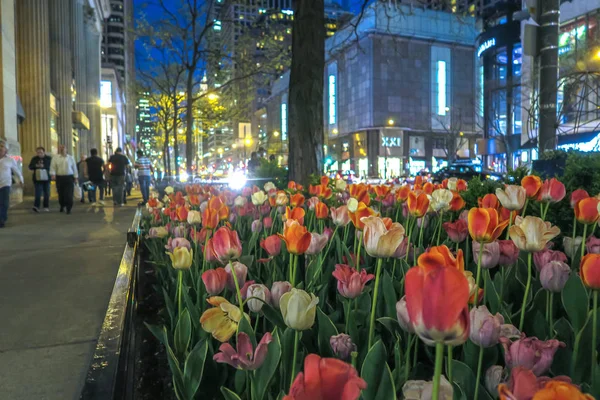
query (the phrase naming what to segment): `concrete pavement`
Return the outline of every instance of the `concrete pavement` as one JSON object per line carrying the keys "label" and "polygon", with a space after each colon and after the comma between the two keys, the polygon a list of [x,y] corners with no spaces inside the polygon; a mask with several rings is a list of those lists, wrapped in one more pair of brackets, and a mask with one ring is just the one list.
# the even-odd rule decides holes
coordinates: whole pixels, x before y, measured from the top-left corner
{"label": "concrete pavement", "polygon": [[71,215],[59,213],[57,201],[51,202],[52,212],[35,214],[31,211],[31,201],[26,199],[25,203],[9,211],[9,220],[6,228],[0,230],[0,400],[69,400],[78,398],[94,350],[125,244],[127,231],[131,224],[139,198],[130,199],[128,206],[113,208],[110,196],[104,208],[95,208],[76,202]]}

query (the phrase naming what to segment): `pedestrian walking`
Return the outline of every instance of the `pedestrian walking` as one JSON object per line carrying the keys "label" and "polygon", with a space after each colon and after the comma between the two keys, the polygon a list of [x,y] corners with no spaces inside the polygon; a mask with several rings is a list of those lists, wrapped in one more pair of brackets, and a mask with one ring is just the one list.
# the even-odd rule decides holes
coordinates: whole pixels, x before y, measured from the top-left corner
{"label": "pedestrian walking", "polygon": [[0,228],[4,228],[8,218],[8,210],[10,202],[10,192],[13,181],[13,177],[15,178],[16,184],[23,184],[24,180],[20,169],[15,160],[8,156],[8,144],[0,138]]}
{"label": "pedestrian walking", "polygon": [[142,150],[137,150],[137,160],[135,164],[135,167],[137,170],[138,179],[143,199],[143,205],[149,200],[151,179],[154,172],[151,162],[144,154]]}
{"label": "pedestrian walking", "polygon": [[122,154],[122,150],[120,147],[115,150],[115,154],[112,155],[109,160],[110,166],[111,182],[111,186],[113,194],[113,204],[123,206],[125,202],[125,195],[124,191],[125,187],[125,178],[126,172],[129,166],[129,160],[126,156]]}
{"label": "pedestrian walking", "polygon": [[85,155],[81,155],[80,161],[77,163],[77,167],[79,176],[79,188],[81,195],[81,203],[85,203],[84,189],[84,185],[88,180],[89,179],[87,166],[86,160],[86,156]]}
{"label": "pedestrian walking", "polygon": [[104,174],[105,164],[103,159],[98,156],[98,150],[94,148],[90,150],[91,156],[86,160],[89,179],[93,186],[88,192],[88,196],[89,200],[92,205],[96,205],[96,194],[99,193],[99,199],[97,204],[104,206],[104,185],[105,187]]}
{"label": "pedestrian walking", "polygon": [[43,194],[43,210],[49,213],[50,186],[50,171],[51,157],[45,153],[45,147],[38,147],[36,150],[36,155],[30,160],[29,169],[33,171],[34,194],[35,194],[33,210],[34,212],[39,213],[40,209],[40,203]]}
{"label": "pedestrian walking", "polygon": [[74,186],[78,181],[78,169],[73,157],[68,154],[64,145],[59,145],[58,150],[58,154],[53,157],[51,162],[50,171],[51,178],[56,181],[56,186],[58,194],[60,209],[60,213],[66,210],[66,214],[70,214],[73,206]]}

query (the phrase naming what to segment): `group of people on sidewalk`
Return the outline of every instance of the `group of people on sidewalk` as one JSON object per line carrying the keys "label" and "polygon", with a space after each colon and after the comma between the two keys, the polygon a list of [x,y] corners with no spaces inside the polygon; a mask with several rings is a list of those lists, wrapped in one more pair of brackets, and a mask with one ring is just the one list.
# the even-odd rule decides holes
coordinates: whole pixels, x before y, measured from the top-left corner
{"label": "group of people on sidewalk", "polygon": [[[126,176],[131,170],[130,160],[122,153],[122,148],[117,148],[106,164],[104,160],[98,156],[98,149],[91,149],[90,157],[84,158],[77,165],[72,155],[68,155],[64,145],[59,145],[57,154],[52,157],[48,155],[43,147],[37,147],[35,156],[29,162],[29,169],[33,171],[34,195],[33,211],[37,213],[41,211],[49,212],[50,188],[51,181],[55,181],[60,211],[70,215],[73,207],[74,193],[75,189],[81,190],[82,203],[86,189],[90,204],[103,206],[106,184],[105,175],[109,176],[114,206],[123,206],[126,202]],[[0,228],[4,227],[8,217],[11,185],[24,185],[24,180],[20,169],[16,161],[8,155],[8,144],[0,138]],[[144,156],[143,151],[137,150],[137,160],[134,165],[138,172],[139,183],[144,203],[148,201],[153,169],[150,160]],[[99,199],[97,203],[97,192],[99,192]]]}

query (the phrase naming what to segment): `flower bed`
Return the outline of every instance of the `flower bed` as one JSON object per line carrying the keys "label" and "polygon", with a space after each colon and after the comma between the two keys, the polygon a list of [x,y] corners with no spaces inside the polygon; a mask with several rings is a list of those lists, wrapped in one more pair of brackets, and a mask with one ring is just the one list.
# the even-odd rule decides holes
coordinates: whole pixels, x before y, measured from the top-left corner
{"label": "flower bed", "polygon": [[[465,211],[466,182],[454,178],[439,185],[417,180],[413,187],[351,185],[322,178],[320,184],[305,189],[291,181],[283,190],[267,182],[263,190],[256,187],[237,192],[188,185],[183,193],[168,189],[164,199],[150,199],[145,214],[146,244],[157,279],[155,289],[164,299],[163,323],[147,327],[164,346],[177,399],[393,399],[588,399],[600,393],[600,379],[597,364],[597,306],[600,283],[600,244],[594,235],[599,216],[598,199],[579,189],[569,194],[559,180],[526,176],[519,185],[508,185],[478,199],[478,206]],[[574,230],[563,233],[546,218],[567,194],[573,209]]]}

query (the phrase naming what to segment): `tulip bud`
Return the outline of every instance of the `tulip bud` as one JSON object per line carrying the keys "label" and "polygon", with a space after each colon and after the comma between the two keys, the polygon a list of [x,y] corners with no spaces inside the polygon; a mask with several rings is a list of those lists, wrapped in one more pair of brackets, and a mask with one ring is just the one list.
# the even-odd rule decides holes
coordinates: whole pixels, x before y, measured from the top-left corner
{"label": "tulip bud", "polygon": [[186,227],[182,225],[178,225],[180,226],[175,226],[172,230],[172,232],[173,236],[177,238],[181,238],[185,237],[186,233]]}
{"label": "tulip bud", "polygon": [[572,260],[575,255],[577,254],[578,250],[580,247],[583,240],[582,236],[577,236],[574,241],[571,237],[567,236],[563,237],[563,245],[566,255]]}
{"label": "tulip bud", "polygon": [[286,193],[283,191],[279,191],[276,196],[275,200],[275,204],[280,207],[283,207],[287,205],[289,200]]}
{"label": "tulip bud", "polygon": [[498,263],[502,266],[514,264],[518,259],[519,254],[519,250],[515,244],[512,240],[499,240],[495,241],[499,244],[499,248],[500,254]]}
{"label": "tulip bud", "polygon": [[269,203],[265,203],[259,207],[259,212],[260,210],[261,215],[265,216],[269,215],[271,211],[271,207]]}
{"label": "tulip bud", "polygon": [[257,219],[252,222],[251,228],[251,232],[254,233],[260,232],[262,229],[262,223],[261,221]]}
{"label": "tulip bud", "polygon": [[464,241],[467,237],[468,233],[468,226],[466,221],[462,219],[458,219],[453,222],[447,222],[443,223],[443,227],[447,234],[450,240],[455,243],[460,243]]}
{"label": "tulip bud", "polygon": [[485,386],[489,393],[497,393],[497,388],[500,383],[502,383],[503,379],[504,368],[499,365],[493,365],[488,368],[485,375]]}
{"label": "tulip bud", "polygon": [[276,281],[278,282],[273,282],[271,290],[271,303],[275,308],[279,309],[280,305],[280,299],[282,295],[290,291],[292,287],[290,283],[286,281]]}
{"label": "tulip bud", "polygon": [[338,281],[337,284],[337,289],[341,296],[349,299],[353,299],[359,296],[363,291],[366,284],[367,283],[376,277],[372,274],[367,274],[364,268],[360,273],[354,268],[352,268],[345,264],[337,264],[332,274]]}
{"label": "tulip bud", "polygon": [[183,238],[169,238],[168,241],[167,245],[165,247],[166,251],[173,252],[174,249],[178,247],[185,247],[189,250],[191,250],[191,245],[190,243],[187,239]]}
{"label": "tulip bud", "polygon": [[234,206],[239,207],[243,207],[247,204],[247,200],[246,198],[241,196],[237,196],[234,200]]}
{"label": "tulip bud", "polygon": [[192,210],[188,212],[187,220],[188,224],[200,224],[202,221],[202,216],[200,212]]}
{"label": "tulip bud", "polygon": [[172,266],[175,269],[190,269],[193,261],[193,250],[189,250],[188,248],[184,247],[178,247],[174,248],[172,252],[168,252],[167,254],[171,260]]}
{"label": "tulip bud", "polygon": [[337,208],[333,207],[330,208],[330,212],[332,220],[334,224],[334,225],[339,226],[345,227],[350,222],[350,218],[348,214],[348,210],[347,206],[341,206]]}
{"label": "tulip bud", "polygon": [[228,276],[227,279],[227,288],[232,291],[236,290],[235,282],[234,281],[231,270],[232,265],[235,272],[236,276],[239,287],[242,288],[246,282],[247,274],[248,271],[247,266],[239,262],[234,262],[229,264],[224,268]]}
{"label": "tulip bud", "polygon": [[353,342],[350,336],[346,334],[342,333],[337,335],[331,336],[330,340],[330,344],[335,355],[343,360],[348,360],[353,352],[357,351],[357,346]]}
{"label": "tulip bud", "polygon": [[356,199],[352,198],[350,198],[347,203],[347,207],[348,211],[353,213],[357,211],[359,203]]}
{"label": "tulip bud", "polygon": [[586,247],[587,253],[598,254],[600,254],[600,238],[596,238],[595,236],[590,236],[586,241]]}
{"label": "tulip bud", "polygon": [[[269,290],[265,285],[261,284],[253,284],[248,287],[246,291],[246,297],[250,299],[246,302],[251,311],[256,313],[260,312],[263,306],[264,302],[270,303],[271,299],[271,294]],[[255,297],[262,300],[251,299],[251,297]]]}
{"label": "tulip bud", "polygon": [[202,279],[206,288],[207,292],[211,295],[217,295],[221,293],[224,289],[226,284],[228,275],[224,268],[219,267],[215,269],[210,269],[206,271],[202,274]]}
{"label": "tulip bud", "polygon": [[[481,267],[487,269],[495,268],[498,264],[500,256],[500,246],[496,241],[495,242],[483,244],[483,248],[481,260]],[[479,242],[473,241],[472,245],[473,257],[474,260],[478,260],[480,249],[481,244]]]}
{"label": "tulip bud", "polygon": [[[405,400],[428,400],[433,399],[432,394],[433,385],[432,381],[413,380],[405,382],[402,388],[402,398]],[[445,377],[444,375],[441,375],[440,380],[440,384],[438,396],[438,400],[453,400],[453,387]]]}
{"label": "tulip bud", "polygon": [[256,283],[254,280],[249,280],[251,281],[246,281],[244,285],[241,287],[240,292],[242,296],[242,300],[246,300],[247,296],[248,288]]}
{"label": "tulip bud", "polygon": [[490,313],[486,306],[480,306],[470,310],[470,339],[477,345],[485,348],[493,346],[497,344],[500,338],[501,326],[504,322],[504,318],[498,312],[495,316]]}
{"label": "tulip bud", "polygon": [[281,248],[281,238],[277,235],[272,235],[260,241],[260,246],[267,252],[270,257],[274,257],[280,254]]}
{"label": "tulip bud", "polygon": [[309,210],[314,211],[316,206],[320,201],[318,197],[313,196],[306,202]]}
{"label": "tulip bud", "polygon": [[169,195],[173,193],[174,191],[173,187],[171,186],[167,186],[164,190],[165,194]]}
{"label": "tulip bud", "polygon": [[199,210],[202,214],[208,207],[208,203],[207,201],[203,201],[200,205],[200,210]]}
{"label": "tulip bud", "polygon": [[290,292],[285,293],[280,299],[280,307],[285,324],[290,328],[298,331],[307,330],[311,328],[315,322],[316,308],[319,301],[319,298],[300,289],[292,288]]}
{"label": "tulip bud", "polygon": [[333,234],[333,229],[329,228],[331,227],[326,227],[325,229],[324,227],[323,234],[328,238],[326,239],[330,240]]}
{"label": "tulip bud", "polygon": [[396,307],[397,319],[399,324],[403,330],[409,333],[415,333],[414,329],[410,321],[405,296],[396,303]]}
{"label": "tulip bud", "polygon": [[561,261],[551,261],[542,268],[540,274],[540,282],[543,288],[552,292],[558,293],[562,291],[569,277],[571,271],[568,265]]}

